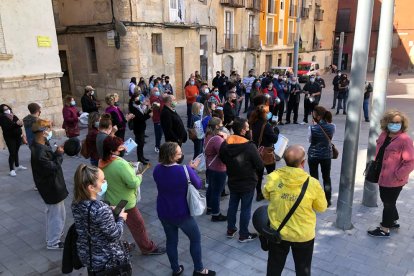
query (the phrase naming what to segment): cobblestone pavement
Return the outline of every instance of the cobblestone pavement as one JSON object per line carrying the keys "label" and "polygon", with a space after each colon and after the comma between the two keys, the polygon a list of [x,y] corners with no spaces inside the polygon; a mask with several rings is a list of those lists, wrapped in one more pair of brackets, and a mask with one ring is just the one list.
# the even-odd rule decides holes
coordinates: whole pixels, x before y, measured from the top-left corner
{"label": "cobblestone pavement", "polygon": [[[336,211],[341,159],[332,161],[333,205],[324,213],[318,215],[317,231],[312,268],[314,275],[414,275],[414,242],[413,238],[414,226],[414,203],[413,178],[402,193],[398,201],[401,229],[392,233],[391,239],[379,239],[367,237],[366,230],[377,225],[381,218],[382,206],[379,200],[379,208],[368,208],[361,205],[363,185],[362,171],[365,165],[368,130],[368,124],[361,121],[361,128],[357,166],[357,171],[352,220],[354,228],[348,231],[343,231],[335,228]],[[45,207],[38,193],[33,190],[33,181],[30,169],[30,157],[28,148],[24,145],[20,151],[21,163],[30,170],[17,172],[17,177],[13,178],[8,176],[7,162],[8,154],[7,150],[0,150],[0,275],[60,275],[61,251],[48,251],[45,247]],[[260,250],[259,241],[244,244],[238,243],[236,239],[227,239],[225,235],[226,223],[212,223],[209,216],[196,217],[202,236],[203,259],[205,266],[217,271],[219,275],[265,275],[267,258],[267,253]],[[141,188],[142,200],[138,205],[152,239],[160,244],[165,244],[165,237],[155,209],[156,189],[151,171],[146,174]],[[409,117],[414,118],[414,112],[412,108],[414,101],[414,79],[406,77],[397,80],[391,79],[387,106],[397,108],[408,113]],[[137,250],[132,257],[134,275],[170,275],[171,272],[167,256],[142,256]],[[70,206],[72,196],[74,171],[78,165],[87,160],[64,157],[63,167],[66,181],[70,194],[66,201],[67,215],[66,230],[73,222]],[[291,144],[298,143],[308,146],[306,139],[307,127],[302,125],[280,126],[281,133],[289,138]],[[193,268],[189,250],[189,242],[185,236],[180,233],[179,251],[180,261],[185,267],[184,275],[190,275]],[[145,146],[146,155],[153,164],[157,164],[157,156],[154,151],[153,130],[152,124],[149,120],[147,133],[149,137]],[[338,129],[333,141],[341,151],[345,122],[345,115],[338,115],[333,117]],[[332,102],[331,86],[329,84],[322,97],[322,103],[329,109]],[[295,275],[293,260],[289,255],[284,275]],[[187,161],[192,156],[193,146],[191,140],[183,146]],[[222,213],[226,213],[229,199],[224,199],[221,203]],[[180,104],[179,111],[185,120],[185,104]],[[253,210],[266,202],[253,202]],[[125,228],[125,238],[132,241],[129,231]],[[81,270],[71,274],[75,275],[87,274]],[[327,83],[331,83],[332,76],[325,76]],[[136,156],[132,154],[125,159],[134,160]],[[414,137],[412,129],[409,134]],[[84,128],[82,135],[87,134]]]}

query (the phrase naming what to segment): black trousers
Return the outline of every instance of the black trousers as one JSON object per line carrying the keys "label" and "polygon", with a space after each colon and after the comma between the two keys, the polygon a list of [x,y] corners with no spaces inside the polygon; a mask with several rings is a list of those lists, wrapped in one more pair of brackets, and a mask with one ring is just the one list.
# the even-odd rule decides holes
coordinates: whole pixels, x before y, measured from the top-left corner
{"label": "black trousers", "polygon": [[294,99],[289,99],[288,103],[287,101],[287,106],[286,121],[289,122],[290,122],[290,119],[292,111],[293,111],[293,122],[297,122],[298,118],[298,114],[299,104],[293,96],[292,98]]}
{"label": "black trousers", "polygon": [[321,166],[321,170],[324,188],[326,199],[329,205],[330,205],[331,201],[331,179],[330,175],[331,167],[331,159],[309,159],[308,162],[310,175],[315,178],[319,180],[318,166],[320,165]]}
{"label": "black trousers", "polygon": [[381,225],[384,227],[389,228],[393,225],[395,221],[399,219],[399,215],[396,206],[396,202],[402,189],[402,187],[384,187],[380,186],[379,189],[381,201],[383,202],[384,207],[383,212],[382,221]]}
{"label": "black trousers", "polygon": [[244,112],[247,112],[249,106],[250,98],[250,93],[246,93],[245,95],[244,104]]}
{"label": "black trousers", "polygon": [[9,157],[8,159],[10,172],[12,169],[13,171],[15,167],[14,166],[18,167],[19,165],[19,159],[18,152],[22,142],[21,137],[17,138],[8,138],[4,137],[9,153]]}
{"label": "black trousers", "polygon": [[285,265],[286,259],[291,247],[292,249],[292,253],[295,265],[296,275],[299,276],[311,276],[311,266],[314,244],[314,239],[306,242],[293,242],[283,241],[279,244],[273,243],[269,243],[269,248],[267,268],[267,276],[278,276],[282,274],[283,269]]}
{"label": "black trousers", "polygon": [[192,104],[188,104],[187,102],[187,128],[191,128],[193,123],[192,120]]}
{"label": "black trousers", "polygon": [[145,140],[145,131],[141,131],[143,132],[134,132],[135,137],[135,141],[137,144],[137,160],[140,161],[144,161],[144,156],[143,151]]}
{"label": "black trousers", "polygon": [[[264,173],[264,169],[260,171],[257,171],[258,178],[258,182],[256,186],[256,190],[257,194],[261,194],[262,192],[261,188],[262,184],[262,180]],[[267,173],[268,174],[269,174],[275,170],[276,166],[276,164],[270,164],[272,165],[267,165],[265,166]]]}
{"label": "black trousers", "polygon": [[305,98],[304,103],[304,117],[303,121],[307,123],[308,121],[308,115],[310,115],[313,111],[314,107],[318,104],[315,102],[312,103],[308,100],[310,99]]}
{"label": "black trousers", "polygon": [[283,115],[285,106],[285,102],[286,101],[282,100],[281,101],[277,107],[278,109],[278,122],[282,122]]}
{"label": "black trousers", "polygon": [[121,138],[124,142],[125,138],[125,129],[121,129],[123,130],[118,130],[115,134],[115,136]]}

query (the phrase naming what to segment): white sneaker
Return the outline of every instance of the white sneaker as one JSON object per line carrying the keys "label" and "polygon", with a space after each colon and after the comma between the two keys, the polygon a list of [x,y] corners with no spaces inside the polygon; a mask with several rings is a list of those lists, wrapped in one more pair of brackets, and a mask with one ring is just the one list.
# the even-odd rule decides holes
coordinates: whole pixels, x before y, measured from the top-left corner
{"label": "white sneaker", "polygon": [[21,165],[20,165],[14,169],[19,170],[27,170],[27,167],[25,167]]}
{"label": "white sneaker", "polygon": [[15,177],[16,175],[16,174],[15,170],[11,170],[9,174],[10,176]]}

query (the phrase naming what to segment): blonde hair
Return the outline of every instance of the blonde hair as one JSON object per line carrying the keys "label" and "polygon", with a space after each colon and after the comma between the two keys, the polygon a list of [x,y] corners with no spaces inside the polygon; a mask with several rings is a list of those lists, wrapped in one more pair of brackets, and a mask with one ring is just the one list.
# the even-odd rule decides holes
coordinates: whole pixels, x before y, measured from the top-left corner
{"label": "blonde hair", "polygon": [[107,105],[113,105],[115,102],[115,94],[107,94],[105,98],[105,101]]}
{"label": "blonde hair", "polygon": [[195,115],[199,115],[200,113],[200,111],[203,105],[200,103],[196,102],[192,104],[192,114]]}
{"label": "blonde hair", "polygon": [[401,131],[405,133],[408,128],[409,120],[405,114],[397,110],[392,110],[394,109],[386,111],[382,118],[380,122],[381,129],[388,132],[388,127],[387,129],[388,124],[392,122],[395,117],[397,116],[401,117]]}
{"label": "blonde hair", "polygon": [[99,170],[97,167],[84,164],[80,164],[77,169],[74,176],[74,195],[73,202],[78,203],[84,200],[89,200],[91,196],[87,186],[91,185],[95,187],[97,185]]}

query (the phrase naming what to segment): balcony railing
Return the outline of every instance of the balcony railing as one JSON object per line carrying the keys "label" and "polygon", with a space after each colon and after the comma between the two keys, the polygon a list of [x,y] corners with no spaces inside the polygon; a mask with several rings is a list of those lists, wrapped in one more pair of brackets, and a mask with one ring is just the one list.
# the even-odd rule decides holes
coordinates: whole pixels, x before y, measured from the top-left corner
{"label": "balcony railing", "polygon": [[273,32],[267,32],[266,35],[266,40],[265,44],[269,46],[271,45],[275,45],[277,40],[276,41],[277,33]]}
{"label": "balcony railing", "polygon": [[238,34],[224,34],[224,50],[233,50],[238,48]]}
{"label": "balcony railing", "polygon": [[309,18],[309,8],[302,8],[301,13],[301,18],[305,19]]}
{"label": "balcony railing", "polygon": [[323,18],[324,10],[319,8],[316,8],[315,11],[315,15],[314,20],[317,21],[323,21]]}
{"label": "balcony railing", "polygon": [[221,5],[222,4],[230,7],[241,8],[245,7],[245,0],[220,0]]}
{"label": "balcony railing", "polygon": [[259,35],[253,35],[248,38],[248,48],[251,49],[256,49],[260,48],[260,40]]}
{"label": "balcony railing", "polygon": [[289,45],[293,45],[294,43],[295,33],[288,33],[288,39],[287,44]]}
{"label": "balcony railing", "polygon": [[249,9],[255,11],[261,11],[261,0],[246,0],[246,9]]}

